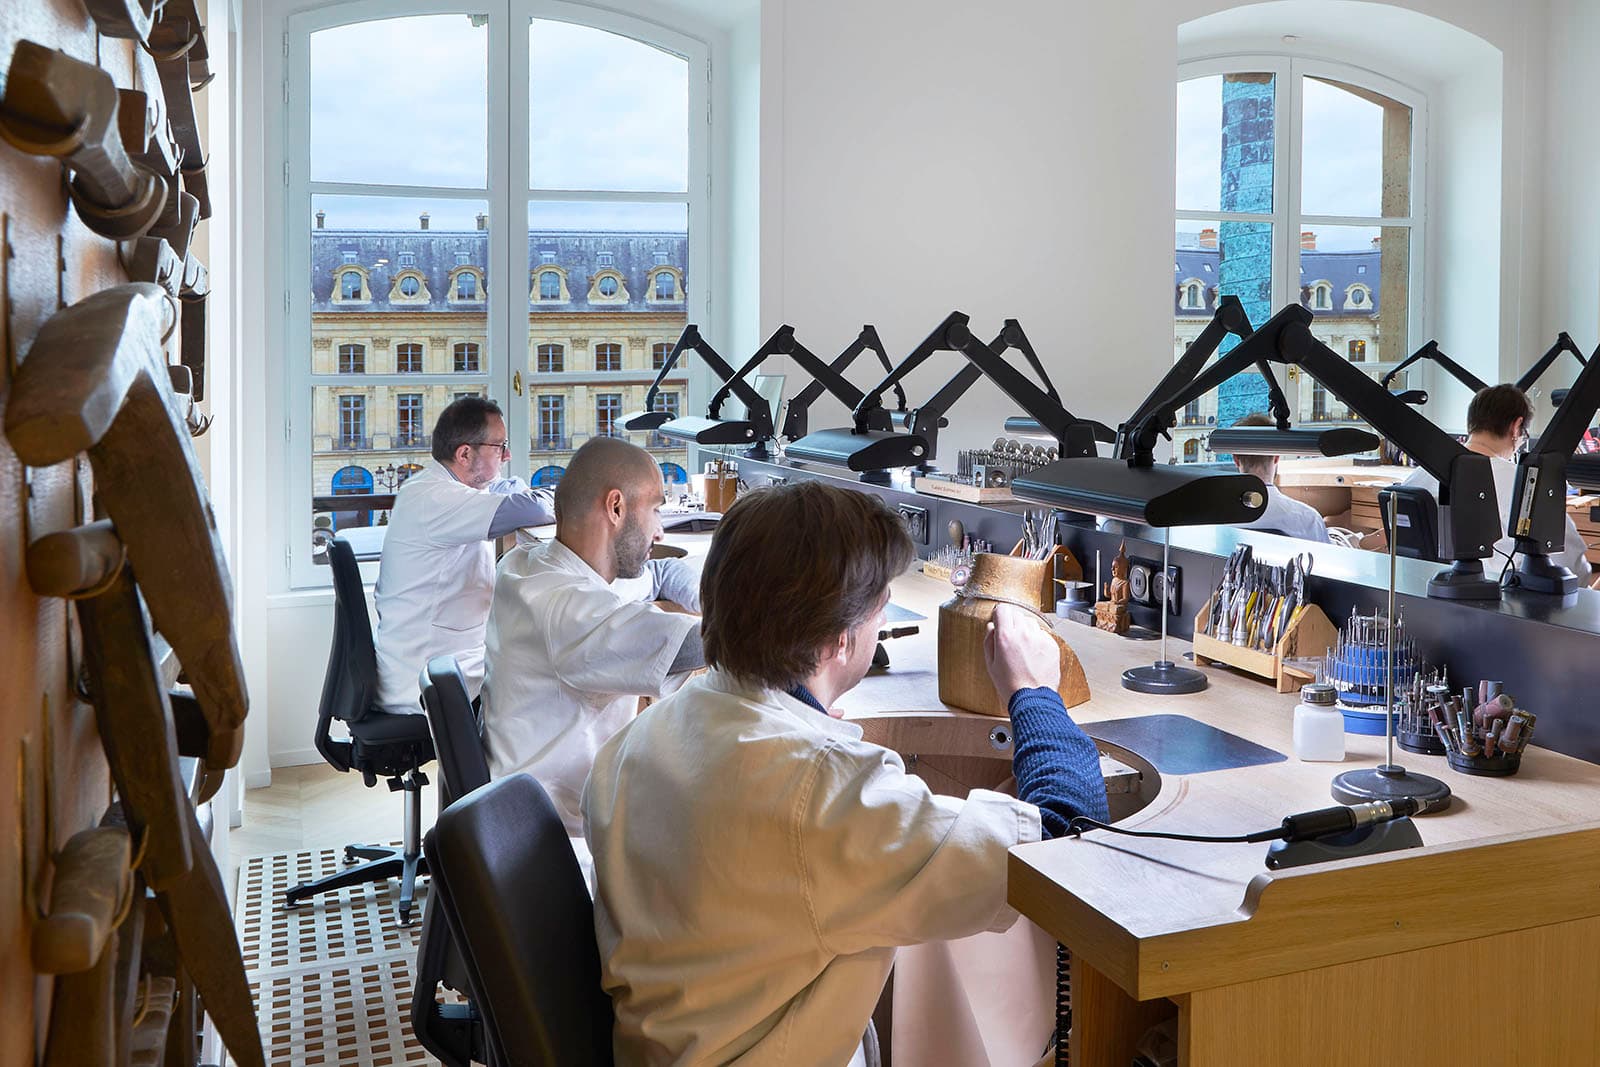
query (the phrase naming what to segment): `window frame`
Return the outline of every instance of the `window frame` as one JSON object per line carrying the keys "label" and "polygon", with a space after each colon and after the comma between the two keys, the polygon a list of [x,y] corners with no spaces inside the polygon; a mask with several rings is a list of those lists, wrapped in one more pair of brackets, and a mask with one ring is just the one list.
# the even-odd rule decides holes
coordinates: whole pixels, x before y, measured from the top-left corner
{"label": "window frame", "polygon": [[[326,588],[331,581],[327,568],[313,563],[308,506],[312,496],[316,390],[350,383],[353,375],[317,374],[312,364],[311,287],[327,283],[309,275],[314,195],[389,196],[487,201],[489,254],[485,272],[511,280],[547,265],[529,260],[528,209],[532,201],[686,202],[688,219],[686,267],[697,275],[696,295],[679,302],[688,321],[713,321],[711,295],[719,284],[712,166],[715,31],[680,15],[668,26],[657,11],[624,12],[563,0],[475,0],[471,4],[432,0],[328,0],[320,6],[287,12],[267,24],[281,29],[283,49],[264,49],[266,84],[283,83],[278,128],[267,137],[268,171],[284,170],[283,188],[268,191],[265,232],[284,289],[282,319],[268,313],[269,330],[283,356],[276,388],[284,434],[281,524],[277,536],[283,552],[286,590]],[[488,152],[485,189],[310,181],[310,39],[315,32],[358,23],[430,15],[463,15],[487,13]],[[568,22],[630,38],[682,58],[688,64],[688,171],[685,191],[666,193],[597,189],[534,189],[529,177],[529,26],[533,19]],[[481,276],[478,302],[486,314],[486,341],[477,374],[363,374],[363,387],[440,385],[452,392],[486,393],[505,406],[511,439],[531,439],[533,301],[515,285],[498,284],[491,293]],[[519,448],[509,460],[508,473],[530,475],[534,458]],[[697,397],[708,388],[703,375],[691,375],[687,386]],[[362,564],[364,581],[376,579],[376,565]],[[519,372],[524,386],[519,394],[511,384]]]}
{"label": "window frame", "polygon": [[[1269,222],[1273,227],[1273,276],[1271,306],[1274,312],[1292,301],[1299,304],[1302,287],[1300,233],[1325,227],[1381,228],[1404,225],[1410,230],[1407,294],[1407,347],[1429,336],[1428,275],[1430,264],[1426,228],[1428,213],[1427,161],[1431,145],[1427,94],[1421,89],[1357,64],[1313,56],[1240,50],[1215,53],[1180,62],[1174,86],[1191,79],[1245,72],[1274,74],[1276,89],[1273,198],[1271,214],[1175,208],[1175,220]],[[1302,147],[1304,132],[1303,79],[1307,77],[1343,82],[1379,93],[1412,109],[1409,215],[1400,216],[1347,216],[1303,213],[1301,209]],[[1384,344],[1380,362],[1365,364],[1374,367],[1400,362],[1407,354]],[[1329,312],[1338,313],[1337,294],[1330,292]],[[1290,399],[1296,410],[1310,410],[1309,398],[1304,406]]]}

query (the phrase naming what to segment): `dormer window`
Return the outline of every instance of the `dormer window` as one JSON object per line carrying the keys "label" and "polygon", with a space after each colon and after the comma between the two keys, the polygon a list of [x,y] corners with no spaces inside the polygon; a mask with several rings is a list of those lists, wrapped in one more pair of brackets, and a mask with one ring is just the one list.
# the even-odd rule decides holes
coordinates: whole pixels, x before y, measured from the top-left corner
{"label": "dormer window", "polygon": [[601,252],[597,254],[597,265],[603,267],[614,265],[614,254],[610,252]]}
{"label": "dormer window", "polygon": [[350,300],[359,300],[361,296],[362,282],[359,272],[347,271],[340,274],[340,291],[341,299]]}
{"label": "dormer window", "polygon": [[398,265],[402,267],[414,266],[415,261],[415,254],[411,252],[400,252],[398,255]]}
{"label": "dormer window", "polygon": [[1325,281],[1318,281],[1312,286],[1310,306],[1312,310],[1332,310],[1332,287],[1330,283]]}
{"label": "dormer window", "polygon": [[411,303],[425,303],[430,297],[426,280],[421,273],[414,268],[403,268],[395,279],[389,296],[390,302]]}
{"label": "dormer window", "polygon": [[626,304],[630,298],[625,279],[616,268],[601,268],[591,280],[591,286],[587,298],[590,303]]}
{"label": "dormer window", "polygon": [[608,275],[599,279],[597,285],[597,289],[600,294],[605,297],[612,297],[616,295],[620,288],[620,284],[614,276]]}
{"label": "dormer window", "polygon": [[656,265],[648,276],[646,293],[649,301],[655,303],[681,302],[684,298],[683,278],[681,272],[677,268],[663,265]]}
{"label": "dormer window", "polygon": [[461,251],[454,254],[454,261],[457,266],[462,266],[468,264],[469,260],[469,254]]}
{"label": "dormer window", "polygon": [[449,299],[453,301],[482,301],[484,294],[479,268],[469,266],[458,266],[450,275]]}
{"label": "dormer window", "polygon": [[1372,306],[1370,290],[1365,286],[1360,284],[1351,286],[1347,293],[1347,303],[1349,307],[1359,309],[1368,309]]}
{"label": "dormer window", "polygon": [[535,271],[533,281],[533,300],[537,303],[564,303],[571,300],[566,273],[561,267],[553,266],[539,266]]}
{"label": "dormer window", "polygon": [[353,264],[357,262],[358,254],[357,250],[341,250],[342,263],[349,264]]}
{"label": "dormer window", "polygon": [[542,264],[551,264],[555,263],[557,253],[553,250],[540,250],[540,259]]}
{"label": "dormer window", "polygon": [[363,267],[346,265],[336,269],[334,273],[334,282],[331,299],[336,303],[350,302],[355,303],[370,302],[371,294],[368,285],[368,274]]}
{"label": "dormer window", "polygon": [[1180,307],[1185,310],[1204,310],[1204,284],[1198,279],[1187,279],[1180,289]]}
{"label": "dormer window", "polygon": [[414,276],[406,276],[401,279],[399,283],[399,290],[403,296],[414,297],[419,294],[421,287],[420,281]]}

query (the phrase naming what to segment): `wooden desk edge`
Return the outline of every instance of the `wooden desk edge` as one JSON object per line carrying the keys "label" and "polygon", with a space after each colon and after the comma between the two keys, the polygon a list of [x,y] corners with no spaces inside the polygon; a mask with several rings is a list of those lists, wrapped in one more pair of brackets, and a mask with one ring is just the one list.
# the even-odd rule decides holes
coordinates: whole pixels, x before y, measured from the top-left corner
{"label": "wooden desk edge", "polygon": [[1260,875],[1251,882],[1237,911],[1188,930],[1142,935],[1111,922],[1015,850],[1010,854],[1008,898],[1012,905],[1135,998],[1145,1000],[1600,915],[1600,821],[1517,835],[1463,842]]}

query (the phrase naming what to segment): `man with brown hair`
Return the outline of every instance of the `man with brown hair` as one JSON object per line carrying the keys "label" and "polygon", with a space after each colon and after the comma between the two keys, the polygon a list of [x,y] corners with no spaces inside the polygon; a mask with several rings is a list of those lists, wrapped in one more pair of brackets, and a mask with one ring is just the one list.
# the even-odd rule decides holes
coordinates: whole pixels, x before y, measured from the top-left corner
{"label": "man with brown hair", "polygon": [[[1240,472],[1258,475],[1266,487],[1267,505],[1260,518],[1244,524],[1242,528],[1267,530],[1302,539],[1326,543],[1331,541],[1326,524],[1316,509],[1283,493],[1276,483],[1280,456],[1234,453],[1233,462]],[[1269,427],[1277,425],[1269,415],[1259,412],[1245,415],[1234,423],[1234,427]]]}
{"label": "man with brown hair", "polygon": [[[1470,402],[1467,415],[1468,436],[1465,445],[1470,450],[1490,457],[1501,518],[1502,537],[1494,545],[1497,553],[1509,560],[1514,550],[1514,539],[1507,533],[1515,485],[1517,450],[1524,439],[1534,410],[1524,391],[1511,384],[1497,384],[1478,391]],[[1591,571],[1585,555],[1585,544],[1569,514],[1566,519],[1565,549],[1550,553],[1551,562],[1565,565],[1583,581]],[[1426,488],[1438,499],[1439,481],[1420,468],[1401,484]]]}
{"label": "man with brown hair", "polygon": [[1108,817],[1095,744],[1069,719],[1057,693],[1060,660],[1055,643],[1027,612],[1000,604],[984,652],[997,691],[1010,696],[1017,798],[975,789],[965,799],[935,795],[888,749],[862,741],[862,730],[829,709],[867,673],[891,584],[915,556],[899,517],[874,496],[810,481],[742,495],[725,516],[708,554],[702,577],[703,639],[710,672],[641,714],[599,752],[583,795],[586,831],[595,861],[597,930],[604,984],[614,998],[616,1059],[625,1064],[745,1063],[843,1066],[852,1060],[899,947],[1007,928],[1017,916],[1006,904],[1006,850],[1018,844],[1064,833],[1073,814]]}

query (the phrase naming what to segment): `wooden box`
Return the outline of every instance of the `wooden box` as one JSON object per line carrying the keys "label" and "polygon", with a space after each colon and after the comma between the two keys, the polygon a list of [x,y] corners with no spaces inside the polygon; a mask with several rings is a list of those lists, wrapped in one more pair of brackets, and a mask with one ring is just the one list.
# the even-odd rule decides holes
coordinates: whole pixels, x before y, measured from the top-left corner
{"label": "wooden box", "polygon": [[1214,663],[1223,663],[1274,682],[1278,693],[1294,692],[1303,684],[1314,680],[1313,674],[1287,664],[1286,660],[1320,655],[1337,643],[1337,629],[1318,605],[1312,604],[1300,608],[1282,636],[1270,651],[1242,647],[1220,640],[1203,630],[1208,623],[1215,598],[1214,593],[1195,618],[1193,644],[1194,658],[1197,665],[1204,666]]}

